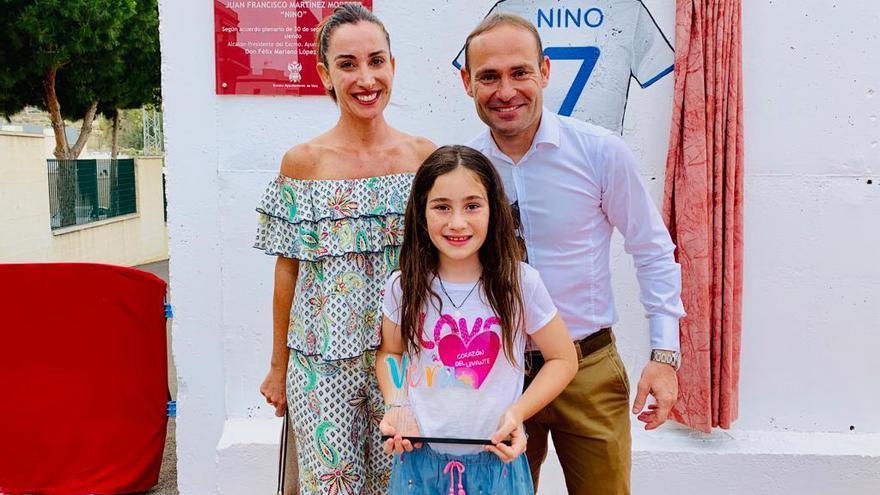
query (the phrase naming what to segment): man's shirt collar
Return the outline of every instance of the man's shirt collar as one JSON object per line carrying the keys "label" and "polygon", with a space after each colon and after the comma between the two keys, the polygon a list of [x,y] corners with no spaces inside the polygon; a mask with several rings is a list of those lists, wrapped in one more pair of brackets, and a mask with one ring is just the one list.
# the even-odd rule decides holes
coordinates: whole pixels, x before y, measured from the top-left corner
{"label": "man's shirt collar", "polygon": [[[550,146],[558,148],[560,145],[560,126],[559,117],[544,107],[542,110],[541,120],[535,136],[529,149],[524,156],[523,159],[539,147]],[[484,136],[483,151],[491,156],[509,161],[510,159],[497,145],[491,133],[491,129],[486,129]]]}
{"label": "man's shirt collar", "polygon": [[550,145],[558,148],[560,145],[560,124],[558,116],[544,107],[542,111],[541,121],[532,145],[530,149],[542,145]]}

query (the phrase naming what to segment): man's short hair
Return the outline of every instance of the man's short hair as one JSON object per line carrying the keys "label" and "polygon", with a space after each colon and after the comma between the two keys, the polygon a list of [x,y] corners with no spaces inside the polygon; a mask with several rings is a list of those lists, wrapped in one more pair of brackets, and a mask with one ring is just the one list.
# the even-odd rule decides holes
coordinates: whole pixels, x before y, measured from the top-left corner
{"label": "man's short hair", "polygon": [[525,30],[532,34],[536,43],[538,54],[538,62],[543,61],[543,50],[541,38],[535,26],[528,20],[518,15],[507,13],[495,13],[488,16],[481,21],[467,37],[464,45],[465,63],[465,70],[470,71],[468,53],[470,44],[473,39],[482,34],[498,27],[506,25],[520,28]]}

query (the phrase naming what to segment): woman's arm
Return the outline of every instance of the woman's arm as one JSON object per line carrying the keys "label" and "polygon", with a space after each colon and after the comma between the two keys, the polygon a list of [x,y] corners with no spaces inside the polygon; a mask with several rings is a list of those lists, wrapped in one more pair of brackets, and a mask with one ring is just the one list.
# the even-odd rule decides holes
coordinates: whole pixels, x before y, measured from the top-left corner
{"label": "woman's arm", "polygon": [[[505,412],[498,429],[491,439],[494,445],[486,448],[506,462],[516,459],[525,449],[526,444],[522,423],[544,407],[562,392],[574,377],[578,368],[577,355],[568,330],[558,313],[551,321],[530,336],[542,353],[544,364],[529,386],[518,400]],[[501,443],[508,436],[513,437],[510,447]]]}
{"label": "woman's arm", "polygon": [[272,352],[269,371],[260,387],[260,391],[268,403],[275,407],[275,415],[282,417],[286,408],[286,371],[289,354],[289,350],[287,346],[287,337],[290,314],[298,274],[299,260],[278,256],[276,260],[274,279],[273,310],[273,337]]}
{"label": "woman's arm", "polygon": [[[413,446],[411,442],[402,438],[402,436],[419,436],[417,422],[409,406],[408,391],[406,384],[406,366],[403,360],[404,347],[401,337],[400,327],[387,317],[383,315],[382,334],[382,341],[376,357],[376,371],[378,383],[386,405],[386,412],[380,424],[380,429],[383,435],[388,435],[392,437],[382,445],[386,453],[408,451],[412,450]],[[421,447],[418,443],[415,447]],[[396,363],[392,365],[389,361]]]}

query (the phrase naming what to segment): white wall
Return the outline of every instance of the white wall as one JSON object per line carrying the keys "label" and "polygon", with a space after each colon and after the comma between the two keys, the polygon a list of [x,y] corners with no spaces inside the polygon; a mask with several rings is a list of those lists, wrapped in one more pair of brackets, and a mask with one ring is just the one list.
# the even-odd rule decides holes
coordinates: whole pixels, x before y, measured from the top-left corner
{"label": "white wall", "polygon": [[[740,416],[732,431],[703,436],[672,428],[635,438],[634,494],[647,493],[657,480],[677,493],[876,493],[880,488],[880,392],[876,381],[880,368],[874,355],[880,347],[880,266],[878,258],[880,199],[880,37],[880,7],[871,0],[841,2],[748,0],[743,9],[746,150],[745,275]],[[182,494],[255,492],[274,487],[274,440],[278,426],[257,390],[270,355],[272,259],[251,248],[255,227],[254,207],[265,184],[276,174],[281,154],[292,145],[310,138],[335,123],[336,107],[325,97],[214,96],[213,3],[165,1],[160,4],[167,149],[171,276],[175,307],[173,347],[179,376],[177,436],[179,484]],[[493,2],[456,0],[426,2],[375,0],[375,10],[390,30],[397,66],[394,98],[386,113],[393,126],[429,137],[439,144],[463,142],[482,128],[450,64],[465,36]],[[644,180],[660,201],[671,106],[672,77],[667,77],[645,91],[632,86],[624,135],[640,159]],[[617,242],[614,253],[615,291],[621,316],[616,333],[633,382],[647,354],[648,341],[630,261]],[[667,35],[673,34],[673,1],[645,0]],[[544,493],[559,493],[559,480],[548,479]]]}
{"label": "white wall", "polygon": [[0,263],[23,262],[92,262],[131,266],[168,259],[168,235],[164,219],[163,186],[163,161],[161,157],[140,157],[135,159],[135,168],[137,209],[136,213],[82,225],[66,227],[52,231],[50,224],[50,198],[43,135],[0,131],[0,259]]}
{"label": "white wall", "polygon": [[[41,260],[45,257],[45,252],[51,236],[50,229],[50,220],[49,193],[46,162],[42,153],[43,135],[0,131],[0,202],[0,260],[18,258],[22,253],[31,255]],[[34,197],[46,199],[44,201],[34,200]],[[34,254],[34,245],[40,252]]]}

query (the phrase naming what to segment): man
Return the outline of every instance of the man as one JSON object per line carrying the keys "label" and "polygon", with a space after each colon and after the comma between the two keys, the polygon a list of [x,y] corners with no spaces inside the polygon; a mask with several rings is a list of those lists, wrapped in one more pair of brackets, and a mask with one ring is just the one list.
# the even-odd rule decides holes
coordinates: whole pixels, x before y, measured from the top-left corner
{"label": "man", "polygon": [[[577,376],[560,396],[525,424],[529,436],[527,453],[536,488],[540,466],[546,456],[548,431],[552,436],[570,494],[630,494],[631,449],[628,382],[609,327],[617,321],[611,288],[609,265],[610,237],[615,227],[623,234],[625,250],[633,256],[649,326],[653,352],[641,375],[632,411],[649,431],[663,424],[677,396],[676,370],[679,362],[678,319],[684,315],[680,297],[680,268],[673,258],[674,247],[664,224],[638,176],[634,158],[620,137],[601,127],[556,115],[542,107],[543,91],[549,82],[550,62],[543,54],[539,33],[526,19],[510,14],[492,14],[468,36],[465,46],[466,64],[460,72],[467,94],[474,99],[477,113],[489,129],[468,144],[489,156],[504,180],[506,191],[519,215],[530,265],[537,268],[570,330],[581,360]],[[531,356],[526,384],[542,364],[539,354]],[[643,410],[649,393],[657,401]]]}

